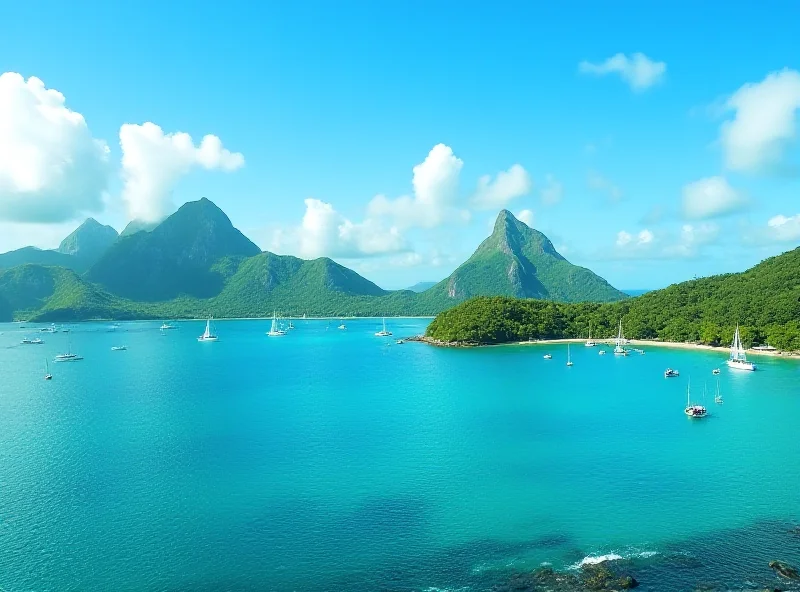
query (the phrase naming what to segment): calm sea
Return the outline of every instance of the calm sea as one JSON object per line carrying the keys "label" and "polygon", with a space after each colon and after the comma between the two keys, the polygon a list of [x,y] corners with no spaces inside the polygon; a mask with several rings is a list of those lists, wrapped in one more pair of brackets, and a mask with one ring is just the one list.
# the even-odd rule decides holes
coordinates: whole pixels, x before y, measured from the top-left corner
{"label": "calm sea", "polygon": [[[337,330],[338,321],[298,321],[288,337],[268,338],[268,321],[217,322],[218,343],[197,343],[201,322],[182,322],[162,333],[155,322],[72,325],[71,347],[84,361],[49,365],[54,380],[43,381],[44,362],[67,348],[67,334],[42,334],[10,324],[0,325],[0,589],[7,592],[36,590],[293,591],[384,591],[487,590],[516,570],[532,569],[545,562],[564,570],[602,556],[620,557],[648,590],[690,590],[702,583],[729,590],[776,584],[768,560],[800,560],[800,414],[800,362],[765,358],[756,373],[728,373],[718,353],[654,349],[622,359],[580,346],[570,349],[575,366],[566,368],[566,346],[516,346],[469,350],[443,349],[375,337],[379,320],[346,321],[347,331]],[[710,418],[694,421],[683,415],[689,378],[694,400],[710,407]],[[389,319],[395,338],[423,332],[428,320]],[[720,367],[724,405],[714,405],[714,367]],[[19,345],[24,335],[45,339],[45,345]],[[680,378],[664,379],[666,366],[680,369]]]}

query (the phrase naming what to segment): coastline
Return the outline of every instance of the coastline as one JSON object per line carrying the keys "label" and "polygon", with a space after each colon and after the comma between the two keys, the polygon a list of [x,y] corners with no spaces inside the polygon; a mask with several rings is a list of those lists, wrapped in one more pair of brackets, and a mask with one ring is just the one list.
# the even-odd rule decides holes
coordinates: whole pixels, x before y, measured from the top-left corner
{"label": "coastline", "polygon": [[[584,344],[586,339],[578,338],[543,339],[528,341],[515,341],[493,344],[476,344],[438,341],[425,336],[411,341],[418,341],[439,347],[479,348],[484,347],[517,346],[537,346],[569,344]],[[642,340],[632,339],[626,344],[633,347],[650,346],[696,351],[700,350],[720,353],[727,356],[730,351],[730,347],[709,345],[687,342],[672,342],[656,340]],[[746,349],[748,355],[800,360],[800,352],[782,351],[769,351]],[[612,347],[614,343],[614,339],[596,340],[597,345]]]}

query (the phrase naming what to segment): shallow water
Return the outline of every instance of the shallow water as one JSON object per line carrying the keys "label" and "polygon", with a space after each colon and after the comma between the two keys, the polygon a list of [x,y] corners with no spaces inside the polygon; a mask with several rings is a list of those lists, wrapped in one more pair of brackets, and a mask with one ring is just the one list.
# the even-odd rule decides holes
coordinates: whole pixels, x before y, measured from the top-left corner
{"label": "shallow water", "polygon": [[[218,322],[219,343],[197,343],[203,323],[186,322],[162,335],[156,322],[124,323],[113,332],[103,323],[73,325],[72,349],[85,357],[82,362],[49,365],[55,379],[43,381],[44,361],[66,348],[66,334],[43,334],[44,346],[18,345],[33,330],[0,324],[0,586],[4,590],[365,590],[486,589],[514,570],[527,570],[546,562],[570,570],[589,557],[615,555],[630,560],[644,590],[683,590],[705,581],[737,589],[774,579],[765,562],[777,558],[800,564],[800,535],[789,532],[800,516],[799,363],[762,357],[758,373],[728,373],[718,353],[647,348],[644,356],[597,356],[597,348],[572,347],[573,368],[566,368],[566,346],[517,346],[481,349],[442,349],[378,338],[379,320],[353,320],[340,332],[335,321],[299,321],[289,337],[267,338],[268,321]],[[683,414],[689,377],[695,401],[702,402],[705,383],[710,417],[692,421]],[[423,332],[426,320],[394,319],[387,321],[396,338]],[[713,404],[713,367],[720,367],[724,405]],[[663,379],[667,365],[680,369],[681,378]],[[110,347],[126,344],[129,351],[111,352]]]}

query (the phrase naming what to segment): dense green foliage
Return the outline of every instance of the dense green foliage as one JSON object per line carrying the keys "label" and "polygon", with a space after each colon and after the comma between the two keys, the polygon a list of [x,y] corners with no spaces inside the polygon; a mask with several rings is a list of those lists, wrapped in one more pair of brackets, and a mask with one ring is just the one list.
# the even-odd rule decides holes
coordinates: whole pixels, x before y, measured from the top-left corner
{"label": "dense green foliage", "polygon": [[606,281],[589,270],[572,264],[559,254],[546,236],[516,219],[510,212],[503,210],[498,216],[492,233],[478,248],[472,256],[446,279],[424,292],[423,299],[429,307],[443,309],[475,296],[486,295],[499,295],[570,302],[592,301],[597,302],[619,301],[627,296],[609,285]]}
{"label": "dense green foliage", "polygon": [[800,248],[767,260],[744,273],[722,275],[681,283],[628,300],[606,304],[568,304],[498,297],[473,299],[440,314],[428,328],[428,336],[441,341],[469,343],[496,343],[532,339],[587,336],[590,321],[594,338],[607,338],[615,335],[618,320],[622,319],[626,337],[633,338],[699,342],[714,345],[726,345],[731,342],[736,323],[741,324],[744,343],[758,344],[767,343],[784,350],[800,350]]}

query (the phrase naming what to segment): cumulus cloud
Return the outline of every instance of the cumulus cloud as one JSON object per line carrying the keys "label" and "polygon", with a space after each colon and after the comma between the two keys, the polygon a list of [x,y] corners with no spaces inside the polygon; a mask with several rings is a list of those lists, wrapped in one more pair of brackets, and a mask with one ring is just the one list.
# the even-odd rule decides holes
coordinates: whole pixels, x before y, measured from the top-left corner
{"label": "cumulus cloud", "polygon": [[715,242],[719,234],[719,227],[713,223],[703,223],[698,225],[686,224],[682,226],[681,231],[677,240],[671,241],[663,248],[663,254],[668,257],[680,257],[689,258],[697,256],[701,246]]}
{"label": "cumulus cloud", "polygon": [[666,72],[666,63],[652,60],[642,53],[634,53],[629,57],[622,53],[618,53],[602,62],[597,64],[586,61],[580,62],[578,70],[582,73],[600,76],[614,73],[618,74],[634,91],[639,92],[645,90],[662,81]]}
{"label": "cumulus cloud", "polygon": [[62,222],[76,217],[82,212],[102,210],[109,171],[109,148],[105,141],[94,138],[83,116],[67,107],[65,96],[56,90],[46,88],[42,80],[32,76],[26,80],[19,73],[7,72],[0,75],[0,219],[17,222],[38,223]]}
{"label": "cumulus cloud", "polygon": [[762,82],[745,84],[726,101],[726,109],[736,112],[733,118],[722,125],[721,141],[727,167],[733,170],[755,173],[780,171],[785,165],[784,154],[787,147],[797,138],[797,112],[800,107],[800,72],[788,69],[769,74]]}
{"label": "cumulus cloud", "polygon": [[596,171],[589,171],[587,178],[587,184],[589,188],[606,194],[610,200],[615,202],[620,200],[622,196],[622,190],[615,184]]}
{"label": "cumulus cloud", "polygon": [[298,252],[302,257],[313,258],[323,256],[345,258],[352,258],[399,253],[409,250],[407,243],[396,227],[386,228],[380,222],[373,219],[367,219],[359,223],[354,223],[341,214],[329,203],[310,198],[305,200],[306,211],[299,227],[287,230],[279,230],[273,237],[271,248],[279,252],[291,251]]}
{"label": "cumulus cloud", "polygon": [[368,206],[368,216],[372,218],[391,218],[395,225],[402,228],[415,227],[432,228],[447,221],[458,220],[469,220],[469,213],[456,207],[458,194],[460,173],[464,162],[455,156],[451,148],[443,144],[439,144],[433,147],[423,162],[414,167],[412,182],[414,191],[413,196],[403,196],[396,199],[390,199],[383,195],[379,195],[372,199]]}
{"label": "cumulus cloud", "polygon": [[210,170],[234,171],[244,166],[243,154],[231,152],[224,148],[220,139],[213,135],[206,135],[196,147],[189,133],[166,133],[156,124],[149,122],[142,124],[122,124],[119,134],[122,157],[122,173],[124,184],[122,195],[131,218],[156,222],[172,212],[171,192],[181,178],[195,168],[202,168]]}
{"label": "cumulus cloud", "polygon": [[563,186],[551,173],[545,176],[545,185],[540,192],[541,200],[544,205],[553,205],[561,201],[563,194]]}
{"label": "cumulus cloud", "polygon": [[534,212],[529,209],[525,209],[520,211],[516,214],[516,218],[521,221],[525,223],[529,227],[533,228],[534,224]]}
{"label": "cumulus cloud", "polygon": [[767,236],[774,241],[781,242],[793,242],[800,239],[800,214],[792,216],[777,215],[770,219],[767,224]]}
{"label": "cumulus cloud", "polygon": [[684,186],[682,193],[682,206],[683,216],[688,219],[707,219],[731,213],[746,207],[747,203],[743,195],[730,186],[726,179],[720,176],[716,176],[698,180]]}
{"label": "cumulus cloud", "polygon": [[528,172],[520,164],[514,164],[506,171],[499,172],[493,181],[490,175],[485,175],[479,178],[477,188],[472,200],[473,205],[478,209],[493,209],[504,208],[513,199],[529,194],[533,184]]}
{"label": "cumulus cloud", "polygon": [[616,246],[621,248],[628,247],[639,247],[651,244],[654,239],[654,235],[649,229],[644,229],[638,233],[635,237],[624,230],[617,233]]}
{"label": "cumulus cloud", "polygon": [[694,257],[698,255],[702,246],[713,243],[719,235],[719,227],[712,223],[703,223],[698,225],[684,224],[679,232],[671,231],[662,232],[658,235],[648,229],[644,229],[635,234],[623,230],[617,233],[614,250],[610,253],[606,252],[607,257],[613,259],[662,259]]}

